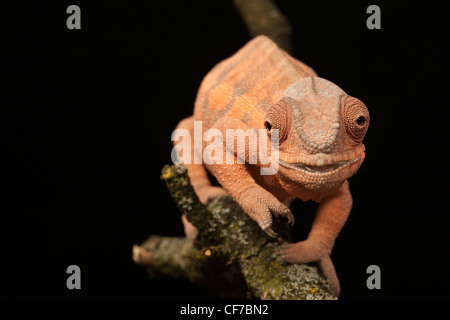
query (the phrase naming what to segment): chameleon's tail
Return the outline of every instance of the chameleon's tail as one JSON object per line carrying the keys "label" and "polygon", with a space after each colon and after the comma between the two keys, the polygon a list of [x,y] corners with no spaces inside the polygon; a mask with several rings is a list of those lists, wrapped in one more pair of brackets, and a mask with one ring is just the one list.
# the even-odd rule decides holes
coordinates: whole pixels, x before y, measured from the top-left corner
{"label": "chameleon's tail", "polygon": [[330,256],[327,255],[316,263],[319,269],[323,274],[326,278],[330,280],[334,293],[337,297],[339,297],[340,291],[340,285],[334,266]]}

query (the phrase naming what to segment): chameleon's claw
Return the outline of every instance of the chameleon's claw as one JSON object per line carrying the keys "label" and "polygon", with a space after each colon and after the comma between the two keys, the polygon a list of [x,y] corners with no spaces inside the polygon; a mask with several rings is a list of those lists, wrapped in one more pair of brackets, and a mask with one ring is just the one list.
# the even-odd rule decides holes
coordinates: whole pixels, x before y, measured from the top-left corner
{"label": "chameleon's claw", "polygon": [[271,227],[268,227],[262,230],[267,233],[269,236],[274,238],[278,236],[279,235],[275,232],[273,230]]}
{"label": "chameleon's claw", "polygon": [[289,208],[283,205],[280,205],[278,209],[279,210],[274,210],[273,213],[277,216],[281,216],[287,219],[289,225],[292,226],[294,225],[295,220],[293,215]]}
{"label": "chameleon's claw", "polygon": [[287,214],[288,224],[292,227],[294,225],[295,221],[293,214],[290,211],[288,215]]}

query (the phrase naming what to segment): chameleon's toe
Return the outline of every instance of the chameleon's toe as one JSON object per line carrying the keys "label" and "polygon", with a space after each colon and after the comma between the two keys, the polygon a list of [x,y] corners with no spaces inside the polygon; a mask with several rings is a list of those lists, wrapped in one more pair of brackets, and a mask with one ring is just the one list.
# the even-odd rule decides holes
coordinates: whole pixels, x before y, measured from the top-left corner
{"label": "chameleon's toe", "polygon": [[278,234],[277,233],[273,231],[272,227],[269,226],[269,227],[263,229],[263,231],[267,233],[269,236],[274,238],[278,236]]}
{"label": "chameleon's toe", "polygon": [[293,226],[295,222],[295,220],[293,215],[289,210],[289,214],[288,214],[285,216],[288,220],[288,224],[291,226]]}
{"label": "chameleon's toe", "polygon": [[290,226],[293,226],[295,220],[293,215],[289,208],[283,204],[275,200],[270,200],[272,201],[268,202],[268,206],[272,213],[277,216],[281,216],[286,218],[287,219]]}
{"label": "chameleon's toe", "polygon": [[263,230],[267,233],[265,234],[267,234],[271,237],[275,238],[279,235],[276,232],[275,233],[271,227],[269,227]]}
{"label": "chameleon's toe", "polygon": [[288,262],[300,264],[301,263],[309,263],[321,260],[325,255],[328,255],[332,252],[316,241],[312,240],[306,240],[296,243],[286,243],[280,246],[279,252],[282,258]]}
{"label": "chameleon's toe", "polygon": [[299,252],[297,244],[288,243],[282,244],[279,249],[279,253],[284,260],[291,263],[302,263],[305,261],[302,261],[301,256],[301,252]]}

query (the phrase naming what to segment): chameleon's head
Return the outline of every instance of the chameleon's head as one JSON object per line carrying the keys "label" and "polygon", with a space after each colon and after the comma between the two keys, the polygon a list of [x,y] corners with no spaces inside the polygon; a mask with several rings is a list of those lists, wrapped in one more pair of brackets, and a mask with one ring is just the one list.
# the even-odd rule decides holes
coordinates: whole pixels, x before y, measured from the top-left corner
{"label": "chameleon's head", "polygon": [[336,187],[356,173],[364,160],[365,148],[362,142],[369,125],[369,113],[365,105],[359,100],[348,95],[336,85],[324,79],[316,77],[310,77],[297,81],[288,87],[277,102],[268,110],[264,122],[269,137],[275,128],[279,131],[279,164],[278,175],[283,178],[301,184],[309,189],[322,190]]}

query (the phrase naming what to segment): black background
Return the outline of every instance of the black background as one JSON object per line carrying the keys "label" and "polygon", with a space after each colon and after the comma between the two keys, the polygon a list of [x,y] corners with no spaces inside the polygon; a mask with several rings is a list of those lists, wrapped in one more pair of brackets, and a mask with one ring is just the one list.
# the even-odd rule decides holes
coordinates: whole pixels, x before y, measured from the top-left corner
{"label": "black background", "polygon": [[[4,298],[210,298],[207,293],[184,280],[164,279],[149,280],[144,269],[134,265],[131,258],[131,245],[144,241],[148,235],[183,236],[179,213],[159,177],[162,166],[170,162],[171,134],[179,120],[191,114],[197,90],[203,77],[218,62],[230,56],[250,39],[244,24],[229,1],[152,1],[147,3],[99,1],[89,3],[0,4],[2,28],[0,110],[0,213],[1,251],[0,296]],[[448,249],[449,211],[446,205],[449,178],[448,159],[448,52],[443,49],[449,38],[446,13],[450,6],[428,2],[421,6],[405,2],[387,3],[373,2],[381,7],[382,30],[367,30],[366,25],[368,1],[352,5],[339,2],[327,4],[311,1],[277,1],[278,5],[293,24],[294,56],[314,68],[318,75],[335,83],[349,94],[363,100],[371,112],[371,124],[365,140],[367,150],[365,164],[350,182],[355,203],[350,218],[338,238],[332,255],[342,287],[341,299],[362,299],[449,298],[450,285]],[[307,234],[317,205],[298,201],[292,207],[296,217],[295,238],[301,241]],[[82,290],[66,289],[66,267],[72,264],[80,265],[82,272]],[[81,9],[82,30],[68,30],[66,9],[69,4],[78,4]],[[381,290],[368,290],[366,269],[371,263],[381,267]]]}

